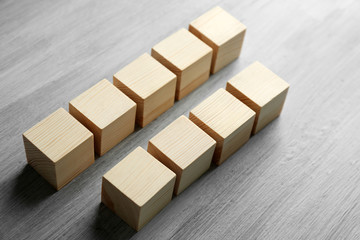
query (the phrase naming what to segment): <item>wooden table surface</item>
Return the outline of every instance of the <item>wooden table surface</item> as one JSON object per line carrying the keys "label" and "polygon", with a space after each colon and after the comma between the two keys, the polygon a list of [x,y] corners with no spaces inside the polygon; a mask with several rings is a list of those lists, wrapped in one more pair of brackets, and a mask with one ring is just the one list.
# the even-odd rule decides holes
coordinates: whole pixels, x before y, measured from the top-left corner
{"label": "wooden table surface", "polygon": [[[176,1],[53,1],[37,0],[27,1],[1,0],[0,6],[0,239],[175,239],[360,239],[360,13],[360,2],[355,0],[321,1]],[[114,148],[64,188],[57,192],[26,163],[21,134],[59,107],[67,107],[69,101],[103,78],[112,79],[112,75],[144,52],[149,52],[153,45],[179,29],[215,5],[221,6],[235,16],[248,27],[241,57],[213,76],[204,84],[184,99],[178,102],[168,111],[143,129],[137,128],[135,132]],[[138,233],[100,203],[101,176],[137,146],[146,147],[148,140],[180,115],[185,114],[220,87],[225,87],[226,81],[256,60],[260,61],[292,85],[281,117],[271,123],[222,165],[211,169],[179,196],[175,197],[169,205]]]}

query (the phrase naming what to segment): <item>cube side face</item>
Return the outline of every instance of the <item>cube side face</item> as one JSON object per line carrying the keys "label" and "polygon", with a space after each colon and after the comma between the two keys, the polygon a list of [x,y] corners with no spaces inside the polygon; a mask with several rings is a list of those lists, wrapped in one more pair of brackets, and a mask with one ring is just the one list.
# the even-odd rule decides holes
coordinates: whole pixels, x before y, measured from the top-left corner
{"label": "cube side face", "polygon": [[216,144],[214,141],[214,144],[197,159],[182,172],[181,180],[178,187],[175,192],[176,195],[178,195],[188,187],[194,182],[209,169],[210,166],[212,161],[215,149]]}
{"label": "cube side face", "polygon": [[211,73],[213,74],[217,72],[240,56],[246,30],[243,31],[230,40],[219,47],[217,53],[215,60],[214,58],[213,60],[211,68]]}
{"label": "cube side face", "polygon": [[73,150],[55,164],[55,167],[57,179],[57,191],[63,187],[91,165],[93,164],[95,159],[94,154],[94,137],[92,136],[80,144]]}
{"label": "cube side face", "polygon": [[138,231],[143,227],[156,215],[171,201],[174,189],[175,181],[175,176],[164,186],[147,202],[141,207],[140,212],[140,217],[136,230]]}
{"label": "cube side face", "polygon": [[114,86],[124,93],[131,99],[135,102],[137,106],[136,111],[136,123],[139,125],[141,125],[143,116],[144,114],[144,99],[141,97],[126,85],[117,78],[114,75],[113,80],[113,82]]}
{"label": "cube side face", "polygon": [[102,130],[101,139],[101,146],[99,154],[101,156],[111,149],[116,145],[119,143],[133,132],[135,127],[136,109],[136,105],[133,106],[133,107]]}
{"label": "cube side face", "polygon": [[257,122],[253,129],[253,134],[256,134],[268,124],[275,119],[280,115],[284,105],[286,98],[288,90],[288,88],[278,95],[267,104],[261,108]]}
{"label": "cube side face", "polygon": [[147,98],[144,102],[143,114],[139,120],[139,124],[142,128],[148,124],[154,120],[174,105],[175,98],[176,82],[176,77],[174,77],[171,81],[162,87],[157,91]]}
{"label": "cube side face", "polygon": [[56,177],[55,164],[42,152],[23,135],[23,139],[27,160],[30,166],[31,166],[47,181],[56,189],[57,189]]}
{"label": "cube side face", "polygon": [[256,114],[252,133],[255,134],[256,131],[255,131],[258,121],[260,114],[260,112],[262,108],[248,97],[245,95],[231,84],[232,83],[228,82],[227,81],[226,90],[230,93],[235,97],[245,104],[255,112]]}
{"label": "cube side face", "polygon": [[212,56],[212,51],[211,51],[195,62],[190,66],[182,72],[181,78],[180,81],[179,86],[176,91],[176,100],[180,100],[186,96],[209,79]]}
{"label": "cube side face", "polygon": [[176,164],[167,156],[152,143],[151,140],[148,142],[148,146],[147,151],[155,158],[159,161],[176,174],[176,178],[175,183],[174,192],[177,192],[177,189],[180,183],[180,181],[182,173],[182,169]]}
{"label": "cube side face", "polygon": [[181,77],[182,70],[180,69],[176,66],[170,61],[161,54],[161,52],[158,52],[156,49],[152,48],[151,51],[151,56],[159,62],[173,73],[177,76],[177,81],[179,81]]}
{"label": "cube side face", "polygon": [[214,68],[218,53],[219,47],[218,45],[208,38],[203,34],[196,28],[192,25],[190,23],[189,27],[189,31],[192,33],[202,41],[212,48],[213,50],[212,58],[211,63],[211,69],[210,71],[213,75],[214,71]]}
{"label": "cube side face", "polygon": [[215,163],[220,159],[223,146],[224,138],[222,137],[215,131],[200,119],[194,114],[191,111],[189,114],[189,119],[193,122],[200,128],[216,141],[216,144],[213,156],[213,162]]}
{"label": "cube side face", "polygon": [[107,179],[103,177],[102,182],[101,199],[102,203],[122,219],[130,226],[137,230],[140,217],[140,207],[138,206],[118,189],[113,185]]}
{"label": "cube side face", "polygon": [[246,121],[242,126],[227,138],[225,140],[223,144],[220,156],[219,155],[217,159],[214,159],[215,164],[219,165],[223,163],[226,160],[240,148],[249,140],[253,127],[255,119],[255,113],[251,118]]}
{"label": "cube side face", "polygon": [[93,133],[94,137],[94,149],[96,153],[100,155],[101,151],[101,142],[102,130],[96,125],[91,121],[82,113],[75,107],[70,103],[69,104],[69,113],[83,125],[89,130]]}

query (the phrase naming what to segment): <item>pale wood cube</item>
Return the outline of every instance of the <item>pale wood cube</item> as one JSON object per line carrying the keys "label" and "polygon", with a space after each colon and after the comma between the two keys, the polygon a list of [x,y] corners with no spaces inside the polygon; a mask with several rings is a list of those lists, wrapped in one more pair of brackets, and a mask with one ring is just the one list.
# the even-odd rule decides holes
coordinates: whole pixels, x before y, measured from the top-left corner
{"label": "pale wood cube", "polygon": [[95,146],[95,152],[101,156],[111,149],[122,140],[134,131],[136,110],[136,103],[134,102],[107,80],[105,78],[87,90],[74,99],[69,104],[69,113],[90,130],[94,134]]}
{"label": "pale wood cube", "polygon": [[167,110],[173,106],[175,98],[176,80],[176,75],[169,70],[148,54],[147,52],[125,67],[113,76],[113,84],[123,92],[137,104],[136,123],[142,127],[143,127],[155,119]]}
{"label": "pale wood cube", "polygon": [[203,83],[209,78],[212,54],[212,49],[187,30],[185,29],[181,29],[154,46],[151,51],[151,55],[170,70],[177,75],[176,100],[180,100],[191,92]]}
{"label": "pale wood cube", "polygon": [[147,223],[171,201],[175,182],[175,174],[160,162],[142,148],[138,147],[123,159],[102,177],[102,189],[101,200],[105,205],[119,216],[134,229],[138,231]]}
{"label": "pale wood cube", "polygon": [[254,123],[255,115],[254,111],[252,110],[225,90],[221,88],[197,106],[190,112],[189,117],[192,121],[213,138],[214,138],[217,142],[213,160],[217,166],[221,164],[244,144],[248,141]]}
{"label": "pale wood cube", "polygon": [[256,118],[252,133],[255,134],[280,115],[284,104],[289,87],[289,84],[282,79],[259,62],[255,62],[244,70],[235,76],[227,82],[226,90],[243,102],[253,110],[256,112]]}
{"label": "pale wood cube", "polygon": [[210,166],[214,152],[216,143],[212,138],[187,118],[185,116],[181,116],[169,125],[149,141],[148,146],[148,152],[170,169],[177,174],[174,192],[177,196],[205,172],[207,171]]}
{"label": "pale wood cube", "polygon": [[207,44],[213,49],[213,55],[211,67],[211,73],[215,73],[234,60],[240,55],[246,31],[246,26],[244,25],[226,11],[219,7],[215,7],[189,24],[189,31],[191,32]]}
{"label": "pale wood cube", "polygon": [[23,134],[23,138],[27,160],[30,165],[56,189],[59,190],[92,164],[94,163],[94,141],[93,134],[68,113],[65,109],[61,108],[56,111],[41,121]]}

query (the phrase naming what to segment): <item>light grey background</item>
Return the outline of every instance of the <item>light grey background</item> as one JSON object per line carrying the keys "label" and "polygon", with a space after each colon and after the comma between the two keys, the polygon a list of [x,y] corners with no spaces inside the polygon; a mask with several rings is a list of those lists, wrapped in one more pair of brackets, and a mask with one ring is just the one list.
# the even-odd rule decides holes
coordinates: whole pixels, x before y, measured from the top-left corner
{"label": "light grey background", "polygon": [[[115,239],[196,239],[360,239],[360,136],[360,13],[360,2],[355,0],[321,1],[144,1],[57,1],[35,0],[29,1],[1,0],[0,6],[0,239],[56,239],[100,238]],[[26,163],[21,134],[59,107],[66,107],[69,101],[103,78],[112,79],[112,75],[144,52],[149,52],[152,46],[216,5],[222,6],[248,27],[241,57],[213,76],[204,84],[144,129],[139,129],[109,152],[58,193],[30,167]],[[204,99],[226,83],[233,76],[255,60],[259,60],[291,85],[282,115],[258,134],[220,167],[214,167],[173,201],[143,229],[138,234],[100,203],[101,176],[137,146],[146,147],[148,140],[180,115],[185,114]]]}

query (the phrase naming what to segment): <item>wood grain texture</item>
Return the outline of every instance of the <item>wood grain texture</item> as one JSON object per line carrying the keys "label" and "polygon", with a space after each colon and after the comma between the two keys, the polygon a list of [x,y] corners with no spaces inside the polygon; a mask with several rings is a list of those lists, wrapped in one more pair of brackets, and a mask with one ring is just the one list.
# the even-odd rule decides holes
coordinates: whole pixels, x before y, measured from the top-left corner
{"label": "wood grain texture", "polygon": [[238,74],[229,80],[226,85],[226,90],[256,112],[256,116],[255,123],[253,127],[252,133],[255,134],[280,115],[289,89],[289,84],[263,65],[256,61]]}
{"label": "wood grain texture", "polygon": [[85,126],[94,134],[95,144],[95,152],[101,156],[103,155],[112,148],[134,131],[136,111],[136,103],[129,98],[106,79],[104,79],[99,82],[69,102],[69,113]]}
{"label": "wood grain texture", "polygon": [[176,75],[166,68],[147,53],[145,53],[116,73],[113,77],[113,84],[134,101],[137,104],[136,119],[137,124],[143,127],[145,126],[155,119],[171,107],[173,106],[175,98],[176,82]]}
{"label": "wood grain texture", "polygon": [[[0,157],[0,239],[203,239],[358,239],[360,231],[359,149],[360,135],[359,87],[360,35],[358,26],[360,2],[355,0],[283,1],[276,0],[254,1],[204,1],[84,1],[18,1],[2,0],[0,6]],[[67,107],[68,102],[104,78],[111,79],[115,73],[163,39],[217,5],[221,7],[247,26],[241,57],[210,77],[207,81],[144,128],[136,130],[63,188],[57,192],[27,164],[21,134],[30,128],[60,107]],[[219,167],[213,167],[172,201],[150,222],[141,231],[136,232],[100,202],[102,176],[138,146],[146,147],[149,140],[181,115],[187,115],[189,111],[220,88],[225,88],[226,82],[255,61],[259,61],[288,82],[291,87],[281,116],[255,135],[238,151]]]}
{"label": "wood grain texture", "polygon": [[216,140],[216,147],[213,159],[215,164],[220,165],[249,140],[254,123],[255,117],[255,112],[228,92],[222,88],[219,89],[193,109],[189,112],[189,119],[192,121],[214,139]]}
{"label": "wood grain texture", "polygon": [[220,7],[217,6],[196,19],[189,24],[189,31],[203,41],[213,49],[213,54],[211,66],[211,73],[214,74],[231,62],[237,58],[240,54],[246,31],[246,26],[240,22],[230,14]]}
{"label": "wood grain texture", "polygon": [[176,173],[176,180],[174,192],[175,195],[179,195],[183,191],[209,169],[215,149],[216,142],[208,135],[185,116],[181,116],[170,124],[156,135],[149,140],[147,151],[171,170]]}
{"label": "wood grain texture", "polygon": [[147,223],[171,201],[174,189],[175,180],[176,174],[170,170],[142,148],[138,147],[130,153],[103,176],[101,197],[104,204],[118,215],[133,228],[138,231]]}
{"label": "wood grain texture", "polygon": [[59,190],[92,164],[94,163],[94,141],[93,134],[82,125],[63,108],[60,108],[38,123],[23,134],[24,146],[28,163],[56,189]]}
{"label": "wood grain texture", "polygon": [[151,50],[151,55],[170,70],[177,75],[176,100],[179,100],[183,98],[206,81],[209,77],[213,50],[187,30],[182,28],[155,45]]}

